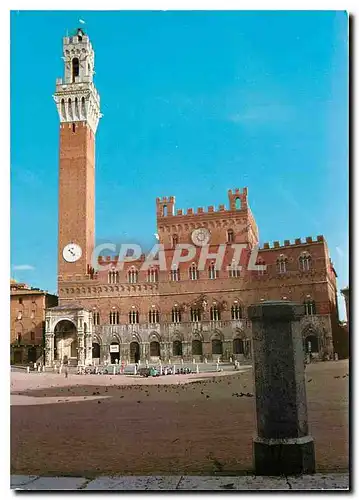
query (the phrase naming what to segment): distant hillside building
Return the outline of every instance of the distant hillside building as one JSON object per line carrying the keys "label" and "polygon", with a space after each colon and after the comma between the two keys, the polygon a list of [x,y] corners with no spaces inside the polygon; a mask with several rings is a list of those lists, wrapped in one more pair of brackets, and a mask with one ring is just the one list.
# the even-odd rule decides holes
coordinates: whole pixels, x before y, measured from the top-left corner
{"label": "distant hillside building", "polygon": [[10,320],[11,324],[10,333],[10,358],[11,364],[26,364],[31,361],[35,362],[43,357],[44,338],[45,326],[45,310],[58,304],[58,297],[37,288],[33,288],[23,283],[19,283],[12,279],[10,280]]}
{"label": "distant hillside building", "polygon": [[[94,272],[91,259],[95,244],[95,137],[100,114],[100,99],[93,82],[94,68],[94,52],[88,36],[80,28],[74,35],[63,38],[64,79],[57,79],[55,97],[60,120],[58,281],[59,306],[46,310],[46,364],[50,366],[57,361],[66,361],[77,364],[146,360],[153,361],[218,359],[247,359],[251,358],[252,332],[246,309],[250,304],[270,300],[288,300],[305,304],[305,314],[300,325],[305,349],[322,358],[333,356],[333,336],[339,331],[336,276],[325,239],[321,236],[262,245],[256,264],[266,265],[266,270],[248,270],[249,252],[244,252],[242,269],[233,263],[232,244],[245,244],[250,251],[259,241],[258,229],[249,205],[247,188],[228,190],[228,206],[175,210],[175,197],[156,198],[158,242],[164,245],[167,262],[171,260],[178,243],[195,244],[196,252],[190,261],[164,271],[155,265],[142,271],[143,255],[135,262],[126,263],[123,269],[116,269],[117,262],[109,255],[100,261],[111,266],[109,270]],[[199,257],[204,243],[209,245],[210,254],[217,253],[220,244],[226,247],[225,265],[217,269],[214,256],[208,259],[203,270],[199,270]]]}

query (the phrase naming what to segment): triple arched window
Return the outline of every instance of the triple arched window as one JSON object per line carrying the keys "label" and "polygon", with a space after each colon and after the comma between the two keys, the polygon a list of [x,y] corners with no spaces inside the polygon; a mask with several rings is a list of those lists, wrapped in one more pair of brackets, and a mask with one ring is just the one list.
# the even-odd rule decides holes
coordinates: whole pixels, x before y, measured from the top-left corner
{"label": "triple arched window", "polygon": [[229,269],[229,277],[232,278],[236,278],[240,277],[240,267],[237,263],[233,262],[232,262]]}
{"label": "triple arched window", "polygon": [[191,322],[197,322],[201,321],[201,310],[198,308],[191,308],[190,312]]}
{"label": "triple arched window", "polygon": [[111,311],[110,314],[110,325],[116,325],[120,323],[120,313],[117,311]]}
{"label": "triple arched window", "polygon": [[158,269],[156,268],[150,268],[147,273],[147,281],[151,283],[158,282]]}
{"label": "triple arched window", "polygon": [[137,269],[133,268],[131,268],[128,272],[128,282],[132,284],[139,282],[138,281],[138,273]]}
{"label": "triple arched window", "polygon": [[242,309],[238,303],[236,303],[232,305],[231,310],[231,319],[234,320],[238,320],[242,318]]}
{"label": "triple arched window", "polygon": [[138,324],[139,322],[139,312],[136,310],[131,310],[129,313],[129,323],[132,324]]}
{"label": "triple arched window", "polygon": [[219,321],[220,319],[220,310],[219,310],[217,305],[215,303],[210,309],[210,320],[213,321]]}
{"label": "triple arched window", "polygon": [[170,274],[170,280],[173,281],[180,281],[180,276],[179,269],[177,268],[173,269],[171,269]]}
{"label": "triple arched window", "polygon": [[260,257],[257,259],[257,263],[256,263],[258,275],[264,275],[266,271],[266,265],[264,260],[262,260],[264,259]]}
{"label": "triple arched window", "polygon": [[180,323],[181,321],[181,312],[179,308],[175,306],[172,310],[172,322],[175,323]]}
{"label": "triple arched window", "polygon": [[150,323],[159,323],[159,314],[158,310],[154,309],[150,309],[148,314],[149,322]]}
{"label": "triple arched window", "polygon": [[110,270],[108,274],[108,283],[111,284],[117,284],[119,281],[119,272],[114,270]]}

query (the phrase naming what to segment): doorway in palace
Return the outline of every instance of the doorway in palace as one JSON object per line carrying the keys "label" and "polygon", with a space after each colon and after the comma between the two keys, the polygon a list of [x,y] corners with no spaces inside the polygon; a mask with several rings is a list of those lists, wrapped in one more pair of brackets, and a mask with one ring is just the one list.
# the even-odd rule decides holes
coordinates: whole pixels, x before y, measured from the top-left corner
{"label": "doorway in palace", "polygon": [[55,327],[54,348],[54,359],[63,363],[77,364],[78,360],[78,354],[77,331],[76,327],[72,321],[68,320],[62,320],[57,323]]}
{"label": "doorway in palace", "polygon": [[100,360],[100,344],[97,342],[93,342],[92,345],[92,358],[93,362],[98,364]]}
{"label": "doorway in palace", "polygon": [[137,341],[133,341],[130,345],[130,362],[133,363],[138,363],[140,359],[140,346],[138,342]]}
{"label": "doorway in palace", "polygon": [[319,344],[317,335],[311,334],[312,335],[308,335],[305,339],[304,345],[305,349],[305,353],[308,354],[310,353],[314,355],[318,355],[319,351]]}
{"label": "doorway in palace", "polygon": [[31,362],[35,363],[37,360],[37,351],[36,347],[32,347],[28,349],[28,360],[29,364]]}
{"label": "doorway in palace", "polygon": [[22,354],[22,350],[20,349],[14,349],[13,354],[13,363],[16,364],[22,364],[22,358],[23,358]]}
{"label": "doorway in palace", "polygon": [[119,363],[120,359],[120,347],[119,342],[113,341],[110,345],[110,354],[111,364]]}
{"label": "doorway in palace", "polygon": [[150,357],[153,358],[159,358],[160,356],[160,343],[157,341],[151,341],[150,344]]}

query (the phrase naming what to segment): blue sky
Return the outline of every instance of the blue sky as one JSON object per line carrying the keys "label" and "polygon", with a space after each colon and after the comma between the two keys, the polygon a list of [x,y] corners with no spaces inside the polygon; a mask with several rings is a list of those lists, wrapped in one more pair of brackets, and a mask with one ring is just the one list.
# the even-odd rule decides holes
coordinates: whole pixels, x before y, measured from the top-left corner
{"label": "blue sky", "polygon": [[53,97],[56,77],[63,77],[62,37],[79,25],[78,18],[82,18],[95,50],[95,83],[101,97],[102,118],[97,132],[96,159],[96,236],[98,240],[115,241],[134,239],[144,245],[155,243],[155,200],[157,196],[176,195],[176,208],[197,207],[227,203],[227,189],[248,186],[250,204],[259,228],[261,243],[324,234],[338,275],[338,288],[348,285],[348,94],[347,17],[344,12],[181,11],[177,12],[12,11],[11,18],[11,274],[17,279],[52,291],[56,291],[57,241],[58,117]]}

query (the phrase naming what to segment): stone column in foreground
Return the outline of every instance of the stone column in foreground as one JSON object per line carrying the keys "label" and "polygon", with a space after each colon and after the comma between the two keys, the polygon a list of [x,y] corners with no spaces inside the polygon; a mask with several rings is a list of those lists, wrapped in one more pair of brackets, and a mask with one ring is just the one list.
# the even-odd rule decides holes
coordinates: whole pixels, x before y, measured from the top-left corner
{"label": "stone column in foreground", "polygon": [[255,473],[259,475],[306,474],[315,473],[314,439],[308,435],[307,401],[306,397],[304,367],[304,354],[299,322],[304,313],[304,306],[286,301],[267,301],[249,307],[248,312],[252,325],[254,367],[256,400],[257,436],[254,440],[254,459]]}

